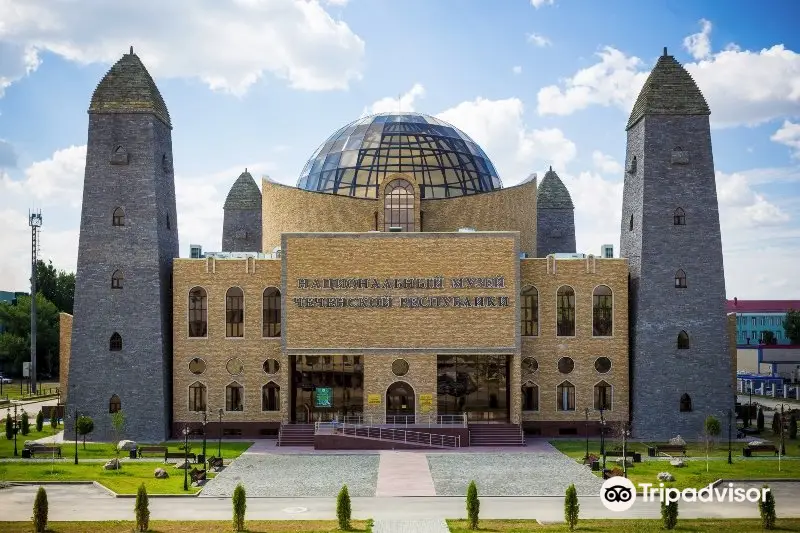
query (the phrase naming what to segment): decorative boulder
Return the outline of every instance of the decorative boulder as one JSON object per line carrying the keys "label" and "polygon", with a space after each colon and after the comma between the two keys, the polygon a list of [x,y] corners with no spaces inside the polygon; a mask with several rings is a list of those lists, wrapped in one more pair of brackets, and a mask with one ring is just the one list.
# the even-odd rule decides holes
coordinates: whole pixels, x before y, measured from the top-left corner
{"label": "decorative boulder", "polygon": [[105,463],[103,467],[104,470],[117,470],[121,468],[121,465],[118,459],[111,459],[111,460]]}
{"label": "decorative boulder", "polygon": [[766,444],[763,440],[753,440],[749,442],[748,441],[748,446],[757,446],[761,445]]}
{"label": "decorative boulder", "polygon": [[137,443],[133,441],[129,440],[122,440],[118,442],[117,448],[121,451],[129,451],[137,449]]}
{"label": "decorative boulder", "polygon": [[154,477],[160,479],[165,479],[169,477],[169,475],[164,469],[160,468],[156,468],[154,472]]}
{"label": "decorative boulder", "polygon": [[194,487],[201,487],[205,485],[206,481],[207,480],[200,480],[192,482],[191,486]]}
{"label": "decorative boulder", "polygon": [[670,461],[670,465],[674,467],[682,467],[686,466],[684,461],[679,458],[675,458],[677,459],[673,459]]}
{"label": "decorative boulder", "polygon": [[28,449],[41,445],[41,444],[35,441],[27,440],[23,442],[23,449]]}
{"label": "decorative boulder", "polygon": [[670,482],[675,480],[673,475],[667,472],[660,472],[657,476],[657,480],[664,482]]}
{"label": "decorative boulder", "polygon": [[680,435],[677,435],[677,436],[669,440],[669,444],[672,445],[686,446],[686,440],[682,439]]}
{"label": "decorative boulder", "polygon": [[174,467],[178,469],[187,469],[191,468],[189,461],[180,461],[182,462],[175,463]]}

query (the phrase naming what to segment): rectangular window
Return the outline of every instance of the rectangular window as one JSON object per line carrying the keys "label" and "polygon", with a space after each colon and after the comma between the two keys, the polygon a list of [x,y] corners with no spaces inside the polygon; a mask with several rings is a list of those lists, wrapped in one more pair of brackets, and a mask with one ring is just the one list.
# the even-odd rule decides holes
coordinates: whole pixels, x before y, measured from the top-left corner
{"label": "rectangular window", "polygon": [[243,411],[243,390],[241,386],[228,386],[226,389],[226,411]]}
{"label": "rectangular window", "polygon": [[575,411],[575,387],[570,384],[567,385],[559,385],[557,389],[558,411]]}
{"label": "rectangular window", "polygon": [[206,410],[206,387],[201,385],[190,386],[189,393],[189,411],[199,411],[201,412]]}

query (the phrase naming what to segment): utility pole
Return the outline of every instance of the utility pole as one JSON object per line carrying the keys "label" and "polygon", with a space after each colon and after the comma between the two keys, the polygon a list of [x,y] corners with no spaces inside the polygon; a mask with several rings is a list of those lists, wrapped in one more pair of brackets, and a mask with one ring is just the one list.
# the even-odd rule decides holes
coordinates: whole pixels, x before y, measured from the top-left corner
{"label": "utility pole", "polygon": [[38,235],[39,229],[42,225],[42,218],[41,211],[37,212],[29,212],[29,225],[31,228],[31,262],[31,306],[30,349],[31,359],[30,372],[31,394],[35,395],[37,391],[36,341],[37,335],[36,280],[37,275]]}

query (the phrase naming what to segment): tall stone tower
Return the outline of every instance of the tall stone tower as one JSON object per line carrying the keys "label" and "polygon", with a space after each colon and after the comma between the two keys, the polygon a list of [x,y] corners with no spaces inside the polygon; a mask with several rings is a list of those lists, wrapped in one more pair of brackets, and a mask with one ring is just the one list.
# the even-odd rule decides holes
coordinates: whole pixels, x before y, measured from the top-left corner
{"label": "tall stone tower", "polygon": [[255,181],[247,169],[236,179],[228,194],[224,206],[224,212],[222,242],[222,250],[234,252],[262,252],[262,207],[261,193]]}
{"label": "tall stone tower", "polygon": [[537,257],[545,257],[552,253],[576,253],[576,248],[574,213],[574,206],[569,193],[566,187],[551,166],[544,176],[538,188],[537,197]]}
{"label": "tall stone tower", "polygon": [[639,94],[627,124],[627,143],[621,228],[621,256],[630,259],[630,346],[632,377],[632,429],[636,437],[662,439],[680,434],[688,440],[699,437],[706,417],[711,414],[722,420],[733,407],[732,366],[727,339],[726,298],[720,228],[709,120],[710,111],[705,99],[690,75],[665,49]]}
{"label": "tall stone tower", "polygon": [[[122,410],[125,422],[121,438],[158,442],[168,436],[171,408],[171,368],[172,320],[171,276],[173,260],[179,253],[176,205],[172,158],[171,123],[167,108],[151,76],[132,48],[108,72],[94,91],[88,111],[89,121],[74,305],[74,316],[68,386],[68,417],[74,416],[75,410],[92,418],[95,425],[93,435],[96,440],[115,438],[110,418],[113,411]],[[73,431],[68,418],[67,429]]]}

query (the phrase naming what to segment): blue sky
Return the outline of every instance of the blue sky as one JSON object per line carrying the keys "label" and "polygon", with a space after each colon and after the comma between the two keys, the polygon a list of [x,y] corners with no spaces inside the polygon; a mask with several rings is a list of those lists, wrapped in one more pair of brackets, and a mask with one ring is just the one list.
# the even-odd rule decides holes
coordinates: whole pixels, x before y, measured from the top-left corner
{"label": "blue sky", "polygon": [[0,290],[26,289],[29,255],[28,207],[43,209],[42,255],[66,270],[75,268],[89,98],[95,86],[113,62],[133,45],[157,82],[171,113],[182,255],[193,242],[211,251],[220,247],[222,204],[229,187],[244,168],[294,186],[307,158],[334,130],[365,113],[400,109],[437,115],[464,130],[482,145],[508,186],[552,165],[569,188],[575,202],[578,250],[597,253],[602,243],[613,243],[618,250],[626,118],[646,76],[665,45],[691,72],[710,104],[728,294],[742,298],[800,298],[800,287],[795,273],[800,257],[800,49],[800,6],[795,2],[636,1],[520,0],[515,1],[349,0],[322,1],[278,0],[185,0],[124,3],[99,0],[0,0],[0,83],[0,222],[3,226]]}

